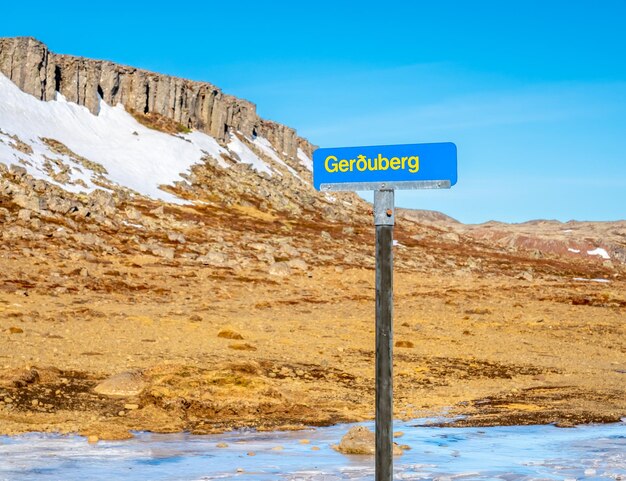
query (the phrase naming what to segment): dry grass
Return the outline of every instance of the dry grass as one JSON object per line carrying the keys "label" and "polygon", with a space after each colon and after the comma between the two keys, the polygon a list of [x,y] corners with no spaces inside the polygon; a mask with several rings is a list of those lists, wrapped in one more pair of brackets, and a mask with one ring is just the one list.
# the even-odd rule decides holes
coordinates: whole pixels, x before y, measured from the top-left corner
{"label": "dry grass", "polygon": [[159,114],[151,112],[144,114],[129,108],[129,112],[139,123],[148,128],[170,134],[190,133],[192,130],[182,124]]}

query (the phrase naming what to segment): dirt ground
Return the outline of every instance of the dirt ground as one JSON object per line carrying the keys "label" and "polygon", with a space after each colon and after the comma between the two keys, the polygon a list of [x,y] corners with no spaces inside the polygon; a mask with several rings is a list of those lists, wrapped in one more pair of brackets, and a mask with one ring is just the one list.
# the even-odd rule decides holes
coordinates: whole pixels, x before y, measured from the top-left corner
{"label": "dirt ground", "polygon": [[[232,274],[215,268],[159,263],[151,256],[62,261],[34,252],[32,258],[3,254],[0,258],[0,434],[12,434],[30,431],[77,432],[109,440],[128,437],[131,430],[207,433],[247,426],[262,429],[296,429],[303,426],[372,419],[374,402],[374,273],[372,269],[315,266],[280,278],[253,269]],[[609,283],[574,281],[568,272],[562,276],[537,273],[530,279],[472,271],[420,273],[400,268],[395,277],[394,361],[395,417],[405,419],[445,416],[445,424],[472,425],[555,423],[564,427],[587,422],[615,422],[626,414],[626,283],[618,278]],[[141,392],[131,396],[108,396],[94,392],[94,387],[106,377],[132,370],[143,380]],[[64,289],[55,288],[54,277],[63,279]]]}

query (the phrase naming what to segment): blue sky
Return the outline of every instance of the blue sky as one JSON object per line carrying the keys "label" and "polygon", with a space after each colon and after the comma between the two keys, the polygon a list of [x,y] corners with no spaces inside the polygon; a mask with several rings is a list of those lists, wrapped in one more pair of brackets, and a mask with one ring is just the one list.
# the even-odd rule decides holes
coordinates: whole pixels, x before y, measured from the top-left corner
{"label": "blue sky", "polygon": [[216,84],[226,92],[256,102],[260,115],[289,125],[317,145],[325,147],[447,141],[456,142],[459,154],[459,183],[450,191],[398,192],[397,204],[407,207],[440,210],[465,222],[483,222],[491,219],[514,222],[538,218],[566,220],[613,220],[626,218],[626,1],[582,1],[466,2],[365,2],[250,2],[245,0],[236,2],[129,2],[121,7],[105,2],[6,2],[0,27],[1,36],[31,35],[47,43],[53,51],[110,60]]}

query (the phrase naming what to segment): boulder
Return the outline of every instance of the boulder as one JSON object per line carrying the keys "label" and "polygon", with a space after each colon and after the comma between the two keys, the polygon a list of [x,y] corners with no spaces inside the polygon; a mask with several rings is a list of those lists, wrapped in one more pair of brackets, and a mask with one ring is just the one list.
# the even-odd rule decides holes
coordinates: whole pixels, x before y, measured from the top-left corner
{"label": "boulder", "polygon": [[221,338],[235,340],[242,340],[244,339],[242,335],[236,331],[235,330],[226,328],[228,329],[223,329],[218,332],[218,337]]}
{"label": "boulder", "polygon": [[[344,454],[357,455],[375,455],[375,433],[363,426],[357,426],[350,429],[343,437],[338,445],[333,446],[334,449]],[[394,456],[402,454],[402,449],[394,443],[393,450]]]}
{"label": "boulder", "polygon": [[185,236],[182,233],[178,232],[171,232],[169,233],[168,234],[168,240],[172,241],[173,242],[181,243],[181,244],[186,242]]}
{"label": "boulder", "polygon": [[206,254],[198,257],[197,256],[196,261],[206,265],[221,266],[225,265],[227,262],[227,257],[224,253],[218,252],[210,252]]}
{"label": "boulder", "polygon": [[166,259],[170,260],[174,259],[175,251],[175,250],[176,249],[167,247],[161,246],[153,246],[151,249],[151,253],[156,256],[165,258]]}
{"label": "boulder", "polygon": [[28,221],[31,219],[31,211],[27,209],[20,209],[20,210],[18,213],[18,218],[19,220],[27,222]]}
{"label": "boulder", "polygon": [[269,267],[269,274],[274,276],[283,277],[291,275],[291,268],[287,262],[276,262]]}
{"label": "boulder", "polygon": [[13,202],[24,209],[30,210],[36,212],[40,212],[46,209],[46,203],[44,199],[32,193],[27,194],[16,194],[13,198]]}
{"label": "boulder", "polygon": [[119,373],[107,378],[95,386],[94,392],[107,396],[118,397],[125,397],[136,396],[142,393],[147,384],[141,372],[141,371],[136,370]]}
{"label": "boulder", "polygon": [[288,266],[294,269],[298,270],[302,270],[304,271],[308,269],[308,265],[303,259],[297,258],[298,259],[293,259],[289,261],[288,262]]}

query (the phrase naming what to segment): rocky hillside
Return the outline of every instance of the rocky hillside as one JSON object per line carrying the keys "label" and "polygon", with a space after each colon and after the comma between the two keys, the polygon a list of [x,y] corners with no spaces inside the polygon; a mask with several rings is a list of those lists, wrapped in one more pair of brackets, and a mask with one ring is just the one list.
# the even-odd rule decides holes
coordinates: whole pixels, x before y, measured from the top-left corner
{"label": "rocky hillside", "polygon": [[[80,245],[83,231],[98,233],[91,240],[110,252],[153,252],[168,258],[207,259],[241,267],[246,258],[256,260],[264,270],[274,263],[306,258],[306,262],[339,262],[370,266],[371,230],[368,205],[355,195],[319,193],[311,187],[311,145],[292,129],[257,117],[253,103],[224,94],[210,83],[189,81],[104,61],[54,54],[38,40],[23,37],[0,39],[0,191],[5,239],[69,236]],[[624,223],[581,223],[568,225],[541,221],[517,225],[493,223],[468,227],[440,213],[399,209],[398,246],[424,248],[429,252],[417,263],[414,256],[397,252],[398,268],[426,269],[437,264],[438,251],[447,258],[450,268],[471,268],[475,261],[452,259],[460,251],[512,253],[524,259],[558,259],[605,277],[618,276],[626,261],[626,235]],[[258,254],[246,247],[264,237],[277,248]],[[284,252],[286,237],[300,249],[290,255]],[[319,237],[332,247],[321,253],[314,246]],[[234,232],[233,244],[211,241],[230,237]],[[513,270],[524,270],[519,261]]]}

